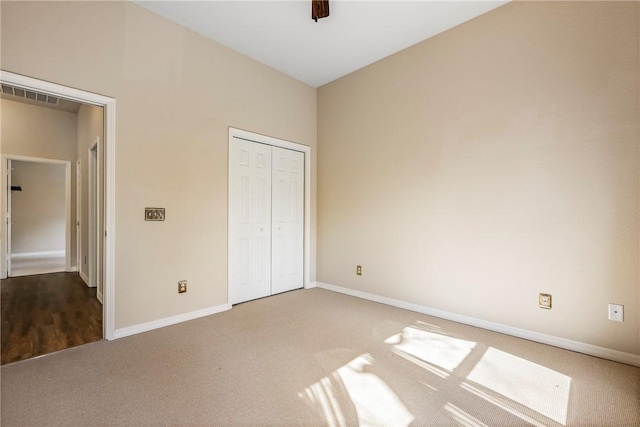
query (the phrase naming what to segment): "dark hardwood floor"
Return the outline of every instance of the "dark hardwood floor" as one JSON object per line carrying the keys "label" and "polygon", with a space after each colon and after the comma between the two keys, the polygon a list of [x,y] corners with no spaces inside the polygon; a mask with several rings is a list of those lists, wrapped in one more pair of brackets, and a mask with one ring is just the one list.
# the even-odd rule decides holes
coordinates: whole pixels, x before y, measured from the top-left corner
{"label": "dark hardwood floor", "polygon": [[10,278],[1,281],[1,363],[5,364],[49,353],[102,339],[102,306],[96,297],[96,288],[88,288],[77,273],[54,273]]}

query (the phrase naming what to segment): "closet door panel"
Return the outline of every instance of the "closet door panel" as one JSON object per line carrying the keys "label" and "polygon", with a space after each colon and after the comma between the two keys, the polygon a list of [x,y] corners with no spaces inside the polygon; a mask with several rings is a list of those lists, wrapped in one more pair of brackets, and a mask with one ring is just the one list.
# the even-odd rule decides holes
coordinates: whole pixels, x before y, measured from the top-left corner
{"label": "closet door panel", "polygon": [[304,201],[304,153],[277,147],[272,147],[272,217],[271,286],[272,294],[283,292],[303,287],[303,270]]}
{"label": "closet door panel", "polygon": [[229,261],[230,302],[234,304],[270,295],[271,291],[271,167],[271,147],[265,145],[234,138],[230,144],[229,163]]}

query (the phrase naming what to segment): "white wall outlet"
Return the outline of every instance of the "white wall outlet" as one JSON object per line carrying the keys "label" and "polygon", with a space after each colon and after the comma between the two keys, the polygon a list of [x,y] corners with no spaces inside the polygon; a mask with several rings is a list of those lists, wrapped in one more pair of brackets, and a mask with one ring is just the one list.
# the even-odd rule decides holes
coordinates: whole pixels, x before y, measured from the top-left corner
{"label": "white wall outlet", "polygon": [[624,321],[624,307],[623,305],[613,304],[608,304],[608,319],[610,320],[622,322]]}

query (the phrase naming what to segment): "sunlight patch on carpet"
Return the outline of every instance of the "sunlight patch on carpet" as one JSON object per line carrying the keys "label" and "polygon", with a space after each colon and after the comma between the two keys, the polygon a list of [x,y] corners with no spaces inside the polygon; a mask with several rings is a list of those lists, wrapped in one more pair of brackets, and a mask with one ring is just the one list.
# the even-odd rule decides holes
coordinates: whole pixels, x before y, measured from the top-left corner
{"label": "sunlight patch on carpet", "polygon": [[458,407],[449,402],[443,407],[447,413],[461,426],[466,427],[488,427],[487,424],[483,423],[479,420]]}
{"label": "sunlight patch on carpet", "polygon": [[[349,423],[344,414],[355,409],[359,426],[372,426],[391,425],[399,427],[408,426],[415,418],[390,387],[380,377],[368,371],[374,362],[373,357],[369,354],[363,354],[338,369],[331,375],[326,377],[306,388],[298,396],[303,399],[318,412],[322,414],[328,425],[334,427],[347,426]],[[340,407],[340,401],[347,402],[348,407]]]}
{"label": "sunlight patch on carpet", "polygon": [[566,425],[571,382],[571,378],[553,370],[513,355],[490,347],[466,378],[525,406],[559,423]]}
{"label": "sunlight patch on carpet", "polygon": [[505,398],[494,397],[472,385],[465,382],[461,384],[461,388],[467,391],[493,405],[521,419],[525,422],[535,427],[548,427],[533,418],[525,414],[513,407],[513,405]]}
{"label": "sunlight patch on carpet", "polygon": [[306,388],[304,392],[298,394],[299,397],[305,399],[314,407],[318,408],[324,417],[327,423],[331,427],[342,427],[347,425],[341,408],[338,399],[338,392],[330,378],[324,377],[319,381]]}
{"label": "sunlight patch on carpet", "polygon": [[393,345],[393,347],[405,353],[413,356],[421,360],[432,364],[438,366],[451,372],[457,368],[471,352],[476,345],[475,342],[463,340],[438,333],[434,333],[410,326],[403,329],[401,333],[391,336],[384,342]]}
{"label": "sunlight patch on carpet", "polygon": [[378,426],[382,425],[407,426],[415,419],[398,397],[383,380],[374,374],[367,372],[368,367],[372,365],[373,359],[368,353],[355,359],[337,370],[356,410],[358,415],[359,425]]}

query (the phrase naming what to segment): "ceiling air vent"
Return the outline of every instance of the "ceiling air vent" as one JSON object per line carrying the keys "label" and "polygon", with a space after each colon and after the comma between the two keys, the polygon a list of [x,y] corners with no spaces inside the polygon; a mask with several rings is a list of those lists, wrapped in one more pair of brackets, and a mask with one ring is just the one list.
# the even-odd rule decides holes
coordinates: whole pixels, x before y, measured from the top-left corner
{"label": "ceiling air vent", "polygon": [[27,99],[32,101],[55,105],[59,105],[59,98],[42,93],[32,91],[14,87],[7,85],[1,85],[2,92],[3,94],[17,97]]}

